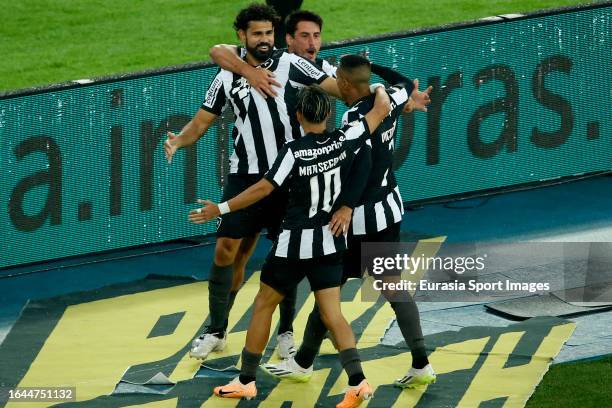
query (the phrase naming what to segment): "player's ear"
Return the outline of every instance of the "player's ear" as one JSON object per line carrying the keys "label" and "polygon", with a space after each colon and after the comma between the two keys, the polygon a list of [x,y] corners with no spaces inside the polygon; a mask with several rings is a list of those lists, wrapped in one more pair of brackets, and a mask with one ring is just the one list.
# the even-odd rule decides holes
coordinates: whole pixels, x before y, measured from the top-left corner
{"label": "player's ear", "polygon": [[285,37],[285,41],[289,48],[290,47],[291,47],[293,41],[293,37],[288,33],[286,33]]}
{"label": "player's ear", "polygon": [[303,118],[303,117],[300,111],[296,111],[296,117],[299,123],[302,124]]}
{"label": "player's ear", "polygon": [[246,44],[246,31],[242,29],[241,29],[237,31],[237,35],[239,40],[242,42],[240,43]]}

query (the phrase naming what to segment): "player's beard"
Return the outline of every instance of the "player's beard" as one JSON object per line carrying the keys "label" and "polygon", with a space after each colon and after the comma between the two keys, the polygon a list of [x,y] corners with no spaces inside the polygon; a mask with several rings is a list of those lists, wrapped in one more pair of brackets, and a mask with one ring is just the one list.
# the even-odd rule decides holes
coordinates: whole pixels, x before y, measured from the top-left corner
{"label": "player's beard", "polygon": [[[269,58],[273,51],[273,45],[269,43],[265,42],[261,42],[252,47],[246,44],[247,51],[257,60],[261,62],[265,62]],[[268,46],[268,50],[264,51],[257,49],[261,46]]]}

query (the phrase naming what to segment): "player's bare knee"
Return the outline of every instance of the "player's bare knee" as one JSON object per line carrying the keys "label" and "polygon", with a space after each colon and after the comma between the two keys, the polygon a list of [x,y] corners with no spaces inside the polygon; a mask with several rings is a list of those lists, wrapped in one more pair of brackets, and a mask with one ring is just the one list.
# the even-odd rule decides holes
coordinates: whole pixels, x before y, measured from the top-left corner
{"label": "player's bare knee", "polygon": [[214,259],[215,264],[221,266],[225,266],[230,265],[234,262],[236,255],[238,249],[240,244],[240,240],[229,239],[225,238],[219,238],[216,243]]}
{"label": "player's bare knee", "polygon": [[254,310],[260,312],[266,312],[273,313],[278,303],[270,296],[269,296],[264,292],[260,291],[257,295],[254,302]]}
{"label": "player's bare knee", "polygon": [[330,330],[334,327],[338,327],[342,324],[343,320],[342,314],[338,311],[332,310],[320,310],[320,317],[325,326]]}

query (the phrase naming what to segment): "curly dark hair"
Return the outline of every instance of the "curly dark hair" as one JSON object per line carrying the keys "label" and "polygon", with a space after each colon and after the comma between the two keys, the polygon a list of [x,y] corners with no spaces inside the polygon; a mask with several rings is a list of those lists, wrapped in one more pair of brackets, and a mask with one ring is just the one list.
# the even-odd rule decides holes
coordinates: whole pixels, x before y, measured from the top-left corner
{"label": "curly dark hair", "polygon": [[286,18],[285,23],[285,27],[286,33],[294,37],[297,29],[297,24],[302,21],[312,22],[318,25],[321,31],[323,28],[323,22],[322,18],[318,15],[312,12],[305,10],[299,10],[292,13]]}
{"label": "curly dark hair", "polygon": [[236,31],[241,30],[247,30],[249,22],[254,21],[270,21],[275,28],[280,21],[280,18],[273,8],[265,4],[253,3],[239,12],[233,24]]}

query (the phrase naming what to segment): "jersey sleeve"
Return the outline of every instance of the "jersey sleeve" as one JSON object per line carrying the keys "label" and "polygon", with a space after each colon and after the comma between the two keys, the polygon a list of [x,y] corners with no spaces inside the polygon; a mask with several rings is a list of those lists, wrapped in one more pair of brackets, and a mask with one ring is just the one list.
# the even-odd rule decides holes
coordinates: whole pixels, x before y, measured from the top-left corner
{"label": "jersey sleeve", "polygon": [[263,176],[276,187],[282,186],[290,177],[295,164],[295,159],[289,143],[288,143],[283,146],[270,170]]}
{"label": "jersey sleeve", "polygon": [[340,194],[336,202],[336,209],[345,206],[354,209],[360,201],[360,200],[367,185],[372,166],[371,147],[367,142],[359,149],[354,158],[350,170],[350,176],[347,182],[343,186]]}
{"label": "jersey sleeve", "polygon": [[407,90],[405,86],[401,85],[396,85],[386,89],[389,95],[391,103],[391,111],[395,113],[395,112],[403,110],[404,107],[408,101],[410,95]]}
{"label": "jersey sleeve", "polygon": [[322,64],[321,65],[322,69],[329,77],[336,78],[337,76],[337,67],[333,65],[326,60],[322,60]]}
{"label": "jersey sleeve", "polygon": [[339,131],[344,138],[344,144],[346,149],[355,151],[362,147],[364,143],[368,142],[370,139],[370,133],[368,125],[365,117],[358,120],[350,122],[337,130]]}
{"label": "jersey sleeve", "polygon": [[290,57],[289,80],[305,86],[308,86],[312,84],[319,84],[329,77],[328,75],[313,63],[308,60],[293,54],[286,54]]}
{"label": "jersey sleeve", "polygon": [[216,115],[221,115],[224,106],[226,102],[226,96],[222,76],[222,72],[223,71],[219,70],[214,78],[211,83],[206,93],[205,98],[201,106],[201,108],[207,111]]}
{"label": "jersey sleeve", "polygon": [[341,122],[342,126],[344,126],[352,122],[357,121],[363,117],[360,113],[358,108],[357,106],[353,106],[343,114]]}
{"label": "jersey sleeve", "polygon": [[395,70],[378,64],[372,63],[371,66],[372,72],[391,85],[402,85],[406,88],[409,95],[411,94],[414,89],[414,84],[412,80],[406,77],[402,74]]}

